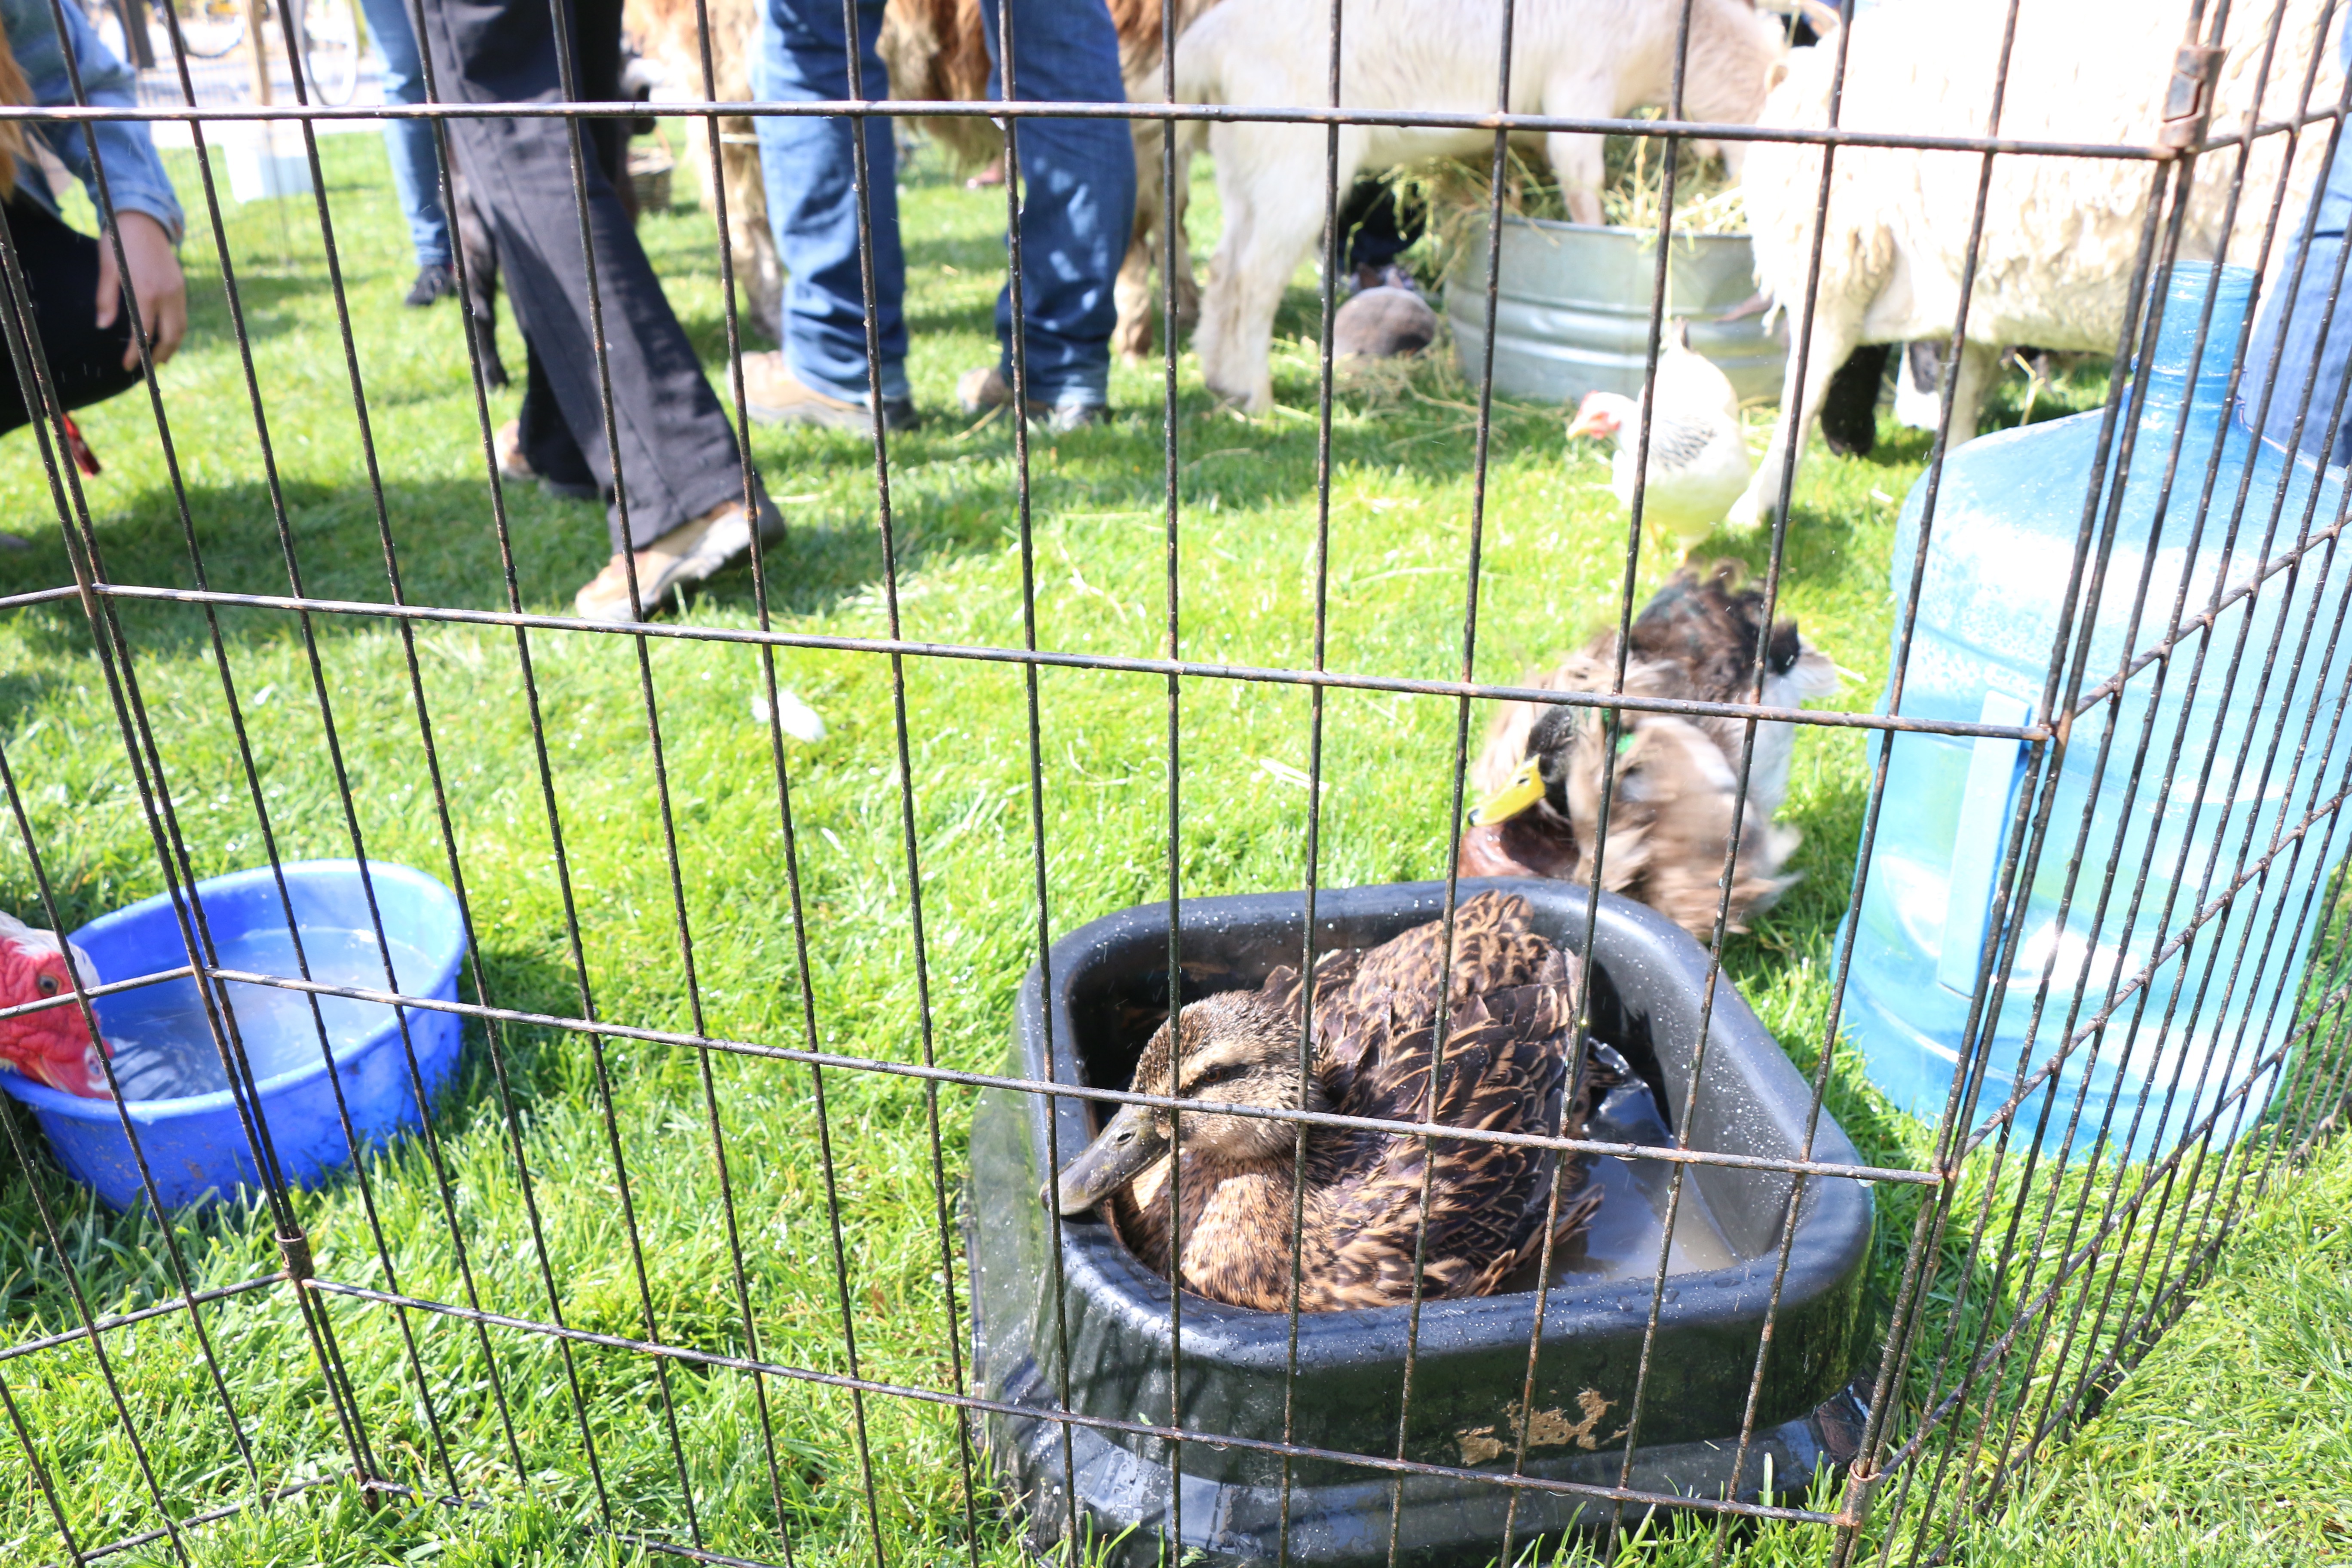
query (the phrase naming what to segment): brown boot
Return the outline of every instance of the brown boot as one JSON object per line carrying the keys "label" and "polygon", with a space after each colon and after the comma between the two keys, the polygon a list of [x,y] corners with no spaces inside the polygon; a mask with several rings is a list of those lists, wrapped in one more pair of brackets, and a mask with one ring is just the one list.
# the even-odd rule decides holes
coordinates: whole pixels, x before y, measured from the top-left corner
{"label": "brown boot", "polygon": [[[649,616],[672,588],[707,580],[752,547],[752,523],[740,499],[730,500],[658,537],[635,552],[636,583],[641,608]],[[575,595],[575,614],[583,619],[609,623],[631,621],[627,554],[616,552],[596,576]],[[764,542],[782,538],[785,528],[778,510],[763,493],[758,497],[758,534]]]}
{"label": "brown boot", "polygon": [[[746,408],[752,420],[767,424],[808,425],[823,427],[871,430],[872,412],[866,402],[840,399],[804,384],[793,373],[780,350],[743,356]],[[910,399],[885,398],[883,405],[884,424],[890,430],[911,429],[920,422]]]}

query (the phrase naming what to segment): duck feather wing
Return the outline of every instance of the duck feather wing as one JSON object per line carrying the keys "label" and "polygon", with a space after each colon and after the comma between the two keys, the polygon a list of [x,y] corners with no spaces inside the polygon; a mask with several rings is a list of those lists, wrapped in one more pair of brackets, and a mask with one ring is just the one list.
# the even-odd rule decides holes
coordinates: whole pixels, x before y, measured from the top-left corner
{"label": "duck feather wing", "polygon": [[[1355,952],[1318,973],[1317,1021],[1319,1059],[1351,1074],[1380,1071],[1376,1063],[1415,1030],[1433,1026],[1438,1007],[1438,978],[1446,936],[1444,921],[1423,923],[1375,948]],[[1454,921],[1451,1005],[1486,990],[1528,984],[1557,961],[1572,976],[1574,961],[1533,930],[1531,907],[1519,896],[1488,890],[1460,903]]]}
{"label": "duck feather wing", "polygon": [[[1485,1294],[1535,1259],[1541,1250],[1554,1152],[1528,1146],[1362,1134],[1322,1148],[1325,1202],[1337,1224],[1326,1279],[1332,1307],[1391,1304],[1411,1299],[1426,1169],[1428,1236],[1418,1247],[1424,1297],[1434,1299]],[[1416,1122],[1430,1117],[1432,1069],[1436,1075],[1435,1121],[1469,1129],[1557,1135],[1570,1077],[1573,996],[1564,966],[1554,965],[1540,981],[1465,997],[1449,1018],[1443,1056],[1431,1048],[1434,1020],[1389,1042],[1379,1071],[1361,1081],[1356,1113]],[[1556,1237],[1581,1231],[1598,1203],[1578,1166],[1562,1198]],[[1592,1086],[1589,1080],[1570,1125],[1581,1125]]]}

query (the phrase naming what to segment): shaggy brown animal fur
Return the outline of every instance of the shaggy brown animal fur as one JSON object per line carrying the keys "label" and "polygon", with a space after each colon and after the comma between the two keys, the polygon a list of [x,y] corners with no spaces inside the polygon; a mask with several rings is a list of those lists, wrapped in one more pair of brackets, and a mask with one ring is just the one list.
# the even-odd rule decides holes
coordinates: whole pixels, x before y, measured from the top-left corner
{"label": "shaggy brown animal fur", "polygon": [[[990,70],[979,0],[890,0],[877,45],[889,81],[866,84],[868,94],[918,101],[984,101]],[[712,81],[706,94],[696,0],[629,0],[626,20],[643,55],[662,70],[669,93],[723,102],[751,100],[750,64],[758,26],[757,0],[700,0],[711,31]],[[719,126],[728,237],[749,321],[768,335],[778,327],[782,278],[768,221],[753,122],[747,117],[720,117]],[[1135,126],[1139,168],[1138,200],[1132,240],[1116,286],[1119,314],[1113,346],[1131,360],[1150,352],[1160,295],[1150,281],[1163,252],[1161,126],[1139,121]],[[1164,101],[1160,0],[1109,0],[1120,39],[1122,72],[1130,101]],[[1002,154],[1003,137],[992,120],[980,116],[937,116],[916,121],[963,166],[977,168]],[[709,121],[683,120],[690,163],[702,184],[706,208],[717,210],[709,186]],[[1179,240],[1178,325],[1187,328],[1197,312],[1198,291],[1187,249]],[[1217,0],[1178,0],[1179,33]],[[1181,235],[1183,191],[1179,184],[1174,225]]]}
{"label": "shaggy brown animal fur", "polygon": [[[1115,288],[1118,314],[1112,344],[1125,358],[1140,361],[1153,346],[1153,324],[1165,296],[1151,282],[1165,253],[1167,221],[1178,231],[1177,312],[1180,331],[1188,330],[1197,316],[1198,290],[1183,234],[1185,163],[1180,160],[1171,221],[1167,216],[1162,124],[1138,121],[1133,126],[1138,161],[1137,203],[1130,244]],[[990,68],[978,0],[891,0],[879,46],[897,98],[936,101],[983,100]],[[1160,0],[1108,0],[1119,39],[1122,76],[1129,102],[1167,102]],[[1003,134],[986,118],[941,116],[917,121],[967,167],[979,167],[1003,153]],[[1177,0],[1175,13],[1179,36],[1219,0]]]}
{"label": "shaggy brown animal fur", "polygon": [[[624,22],[644,58],[660,70],[667,94],[714,102],[751,101],[750,70],[759,20],[758,0],[698,0],[710,29],[710,79],[706,85],[697,0],[627,0]],[[772,335],[778,327],[782,277],[768,220],[754,128],[749,116],[716,116],[726,216],[726,236],[742,302],[743,321],[764,335]],[[710,118],[665,121],[683,131],[687,151],[681,162],[695,171],[706,209],[717,213],[719,202],[710,183]],[[868,91],[880,95],[882,84],[868,84]]]}

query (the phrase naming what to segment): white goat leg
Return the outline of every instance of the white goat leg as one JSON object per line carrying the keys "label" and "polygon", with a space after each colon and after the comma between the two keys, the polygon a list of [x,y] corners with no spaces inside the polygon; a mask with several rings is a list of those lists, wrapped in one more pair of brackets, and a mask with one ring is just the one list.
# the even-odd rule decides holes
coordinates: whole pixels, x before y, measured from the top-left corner
{"label": "white goat leg", "polygon": [[[1600,192],[1603,180],[1603,144],[1601,136],[1556,132],[1546,137],[1548,158],[1561,185],[1563,199],[1574,222],[1600,226],[1603,216]],[[1600,112],[1580,107],[1560,106],[1548,92],[1543,112],[1566,116]]]}
{"label": "white goat leg", "polygon": [[1965,340],[1951,394],[1948,445],[1955,447],[1976,436],[1985,396],[1999,369],[2000,346],[1970,340]]}
{"label": "white goat leg", "polygon": [[[1212,393],[1255,415],[1273,406],[1268,361],[1273,321],[1292,271],[1321,229],[1324,139],[1315,127],[1234,123],[1215,127],[1210,137],[1225,228],[1213,259],[1194,341],[1204,381]],[[1351,183],[1355,171],[1346,134],[1341,135],[1339,188]]]}

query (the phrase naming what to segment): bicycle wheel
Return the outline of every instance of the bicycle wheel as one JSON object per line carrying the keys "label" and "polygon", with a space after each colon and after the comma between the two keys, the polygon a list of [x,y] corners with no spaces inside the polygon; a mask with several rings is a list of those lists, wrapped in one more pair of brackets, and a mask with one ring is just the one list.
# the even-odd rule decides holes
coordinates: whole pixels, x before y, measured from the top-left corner
{"label": "bicycle wheel", "polygon": [[289,32],[300,39],[304,72],[312,101],[331,106],[348,105],[355,95],[362,51],[360,28],[353,0],[288,0],[287,9],[297,21]]}
{"label": "bicycle wheel", "polygon": [[[178,14],[178,31],[189,57],[208,59],[225,57],[244,41],[247,28],[246,11],[239,0],[196,0]],[[153,8],[160,34],[158,55],[167,52],[172,30],[172,0],[153,0]]]}

